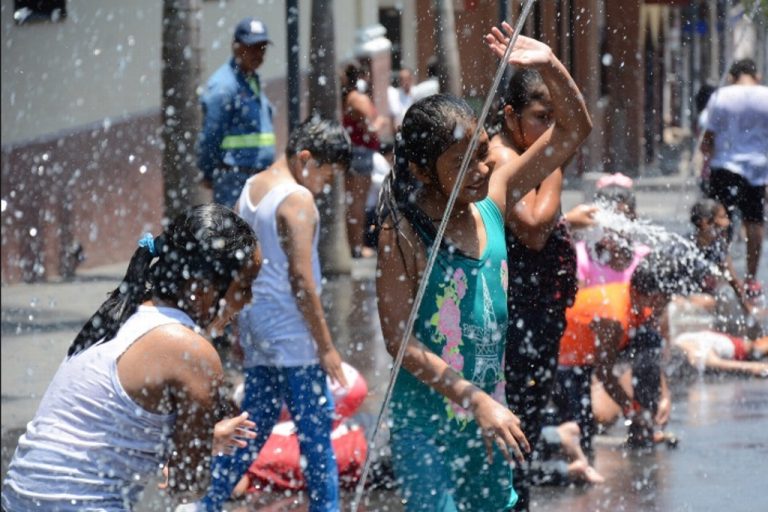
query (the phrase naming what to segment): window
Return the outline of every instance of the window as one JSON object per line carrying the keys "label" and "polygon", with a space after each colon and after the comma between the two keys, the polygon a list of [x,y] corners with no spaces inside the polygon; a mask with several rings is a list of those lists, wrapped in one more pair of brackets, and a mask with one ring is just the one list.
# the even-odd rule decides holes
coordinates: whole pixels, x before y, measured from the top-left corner
{"label": "window", "polygon": [[66,0],[14,0],[14,20],[16,25],[20,25],[35,22],[55,22],[62,21],[66,16]]}

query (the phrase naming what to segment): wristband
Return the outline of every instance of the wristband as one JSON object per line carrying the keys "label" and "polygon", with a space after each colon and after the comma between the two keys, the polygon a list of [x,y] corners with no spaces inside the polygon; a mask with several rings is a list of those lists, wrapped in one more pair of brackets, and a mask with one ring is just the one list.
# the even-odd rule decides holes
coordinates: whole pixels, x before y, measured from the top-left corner
{"label": "wristband", "polygon": [[625,418],[630,418],[635,416],[639,412],[643,409],[640,403],[633,399],[630,406],[623,408],[623,414]]}

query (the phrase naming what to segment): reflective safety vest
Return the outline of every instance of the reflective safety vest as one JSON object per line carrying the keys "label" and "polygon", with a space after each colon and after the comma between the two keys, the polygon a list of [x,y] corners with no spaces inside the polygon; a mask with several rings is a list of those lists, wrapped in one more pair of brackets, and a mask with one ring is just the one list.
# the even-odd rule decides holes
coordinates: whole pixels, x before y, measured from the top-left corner
{"label": "reflective safety vest", "polygon": [[207,83],[201,101],[203,116],[203,124],[198,141],[198,165],[207,179],[211,179],[217,169],[222,171],[235,166],[257,171],[265,169],[274,162],[276,140],[273,127],[273,108],[260,86],[258,74],[248,78],[238,69],[232,59],[213,74]]}

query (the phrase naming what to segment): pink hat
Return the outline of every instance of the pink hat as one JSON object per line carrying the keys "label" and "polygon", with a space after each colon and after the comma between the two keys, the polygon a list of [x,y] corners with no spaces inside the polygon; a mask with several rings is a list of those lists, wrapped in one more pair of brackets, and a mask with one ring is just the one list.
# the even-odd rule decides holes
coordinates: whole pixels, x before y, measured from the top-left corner
{"label": "pink hat", "polygon": [[629,189],[632,189],[633,185],[633,180],[629,177],[621,173],[614,173],[605,175],[598,179],[596,183],[596,188],[599,189],[603,188],[607,186],[614,185]]}

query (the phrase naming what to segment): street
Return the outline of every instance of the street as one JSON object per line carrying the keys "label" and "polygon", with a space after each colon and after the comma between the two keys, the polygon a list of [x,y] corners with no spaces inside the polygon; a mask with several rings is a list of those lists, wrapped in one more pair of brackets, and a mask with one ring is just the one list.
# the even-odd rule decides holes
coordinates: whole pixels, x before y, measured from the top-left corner
{"label": "street", "polygon": [[[676,383],[673,388],[674,406],[670,428],[681,440],[678,449],[659,448],[650,453],[628,453],[622,448],[623,426],[619,425],[597,440],[596,469],[608,478],[604,485],[592,487],[542,487],[535,490],[533,510],[544,512],[567,509],[577,511],[613,510],[642,511],[711,511],[727,509],[731,512],[768,510],[768,497],[765,493],[765,458],[768,454],[768,387],[765,382],[735,378],[717,379],[706,376]],[[3,477],[17,441],[75,333],[120,279],[125,262],[82,272],[72,281],[2,286],[2,471]],[[343,356],[365,376],[371,394],[361,408],[366,412],[378,414],[389,375],[391,359],[384,349],[376,312],[374,283],[375,261],[357,260],[351,275],[326,282],[323,297],[332,333]],[[638,212],[674,232],[683,233],[688,229],[688,207],[696,199],[696,189],[682,185],[669,190],[637,188]],[[233,504],[235,510],[305,510],[302,497],[266,496],[249,503]],[[377,490],[366,497],[363,510],[403,510],[395,493]],[[148,490],[137,511],[163,510],[155,491]],[[564,209],[583,201],[583,194],[576,189],[564,193]],[[737,264],[743,265],[743,247],[735,246]],[[763,257],[760,275],[768,276],[767,259]]]}

